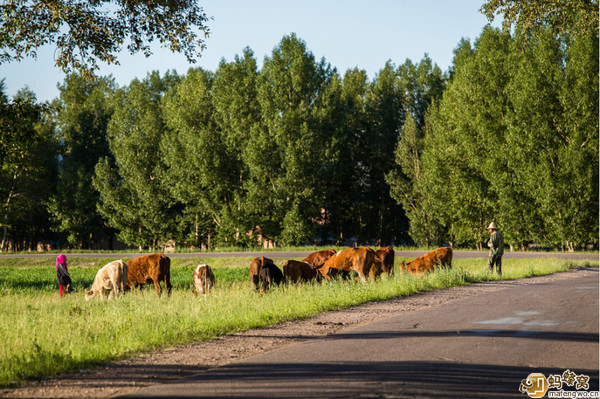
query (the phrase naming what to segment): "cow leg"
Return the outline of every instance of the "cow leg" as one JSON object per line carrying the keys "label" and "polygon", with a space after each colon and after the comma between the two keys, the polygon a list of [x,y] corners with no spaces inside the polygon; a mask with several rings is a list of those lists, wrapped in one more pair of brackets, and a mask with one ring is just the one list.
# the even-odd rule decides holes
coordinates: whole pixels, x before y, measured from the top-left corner
{"label": "cow leg", "polygon": [[160,283],[158,279],[153,279],[154,284],[156,289],[157,294],[160,299],[161,296],[161,290]]}
{"label": "cow leg", "polygon": [[119,288],[118,284],[113,281],[111,281],[112,286],[113,288],[111,292],[112,295],[114,293],[113,297],[118,298],[119,294]]}
{"label": "cow leg", "polygon": [[164,281],[165,287],[167,291],[168,296],[172,295],[171,294],[172,288],[172,286],[170,282],[170,277],[168,273],[165,277]]}

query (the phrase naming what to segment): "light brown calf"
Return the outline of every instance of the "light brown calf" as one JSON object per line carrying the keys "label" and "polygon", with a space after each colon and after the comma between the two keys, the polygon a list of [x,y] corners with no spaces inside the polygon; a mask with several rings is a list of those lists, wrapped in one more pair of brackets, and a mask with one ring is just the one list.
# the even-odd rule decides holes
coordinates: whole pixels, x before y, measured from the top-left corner
{"label": "light brown calf", "polygon": [[98,271],[90,290],[84,290],[86,300],[89,300],[98,295],[102,301],[108,292],[108,299],[114,296],[116,299],[119,295],[119,292],[124,292],[127,282],[128,269],[126,264],[121,260],[116,260],[107,264],[100,269]]}

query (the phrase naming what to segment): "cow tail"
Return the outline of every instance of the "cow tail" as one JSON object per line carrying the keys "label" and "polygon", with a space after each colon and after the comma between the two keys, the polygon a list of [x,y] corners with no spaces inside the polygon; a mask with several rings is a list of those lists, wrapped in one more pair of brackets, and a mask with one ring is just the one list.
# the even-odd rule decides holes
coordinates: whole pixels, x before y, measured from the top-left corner
{"label": "cow tail", "polygon": [[165,264],[166,264],[165,282],[165,286],[167,289],[168,294],[170,297],[172,286],[171,288],[170,277],[170,258],[167,256],[165,256],[166,260]]}
{"label": "cow tail", "polygon": [[204,295],[207,295],[208,293],[208,266],[206,266],[203,268],[204,276]]}

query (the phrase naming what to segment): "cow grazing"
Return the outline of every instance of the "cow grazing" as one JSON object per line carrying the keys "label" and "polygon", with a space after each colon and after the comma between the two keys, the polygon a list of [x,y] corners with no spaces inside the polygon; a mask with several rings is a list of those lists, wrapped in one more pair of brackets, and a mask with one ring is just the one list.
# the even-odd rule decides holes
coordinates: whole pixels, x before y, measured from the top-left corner
{"label": "cow grazing", "polygon": [[158,297],[161,297],[161,291],[160,282],[163,281],[169,296],[172,288],[170,281],[170,258],[161,253],[155,253],[155,254],[140,256],[128,261],[127,263],[128,269],[128,277],[127,286],[132,290],[138,286],[148,284],[154,283]]}
{"label": "cow grazing", "polygon": [[375,261],[379,262],[381,266],[382,272],[388,274],[388,276],[392,276],[394,272],[394,268],[395,254],[393,249],[390,245],[379,249],[375,251]]}
{"label": "cow grazing", "polygon": [[360,247],[358,248],[349,248],[338,252],[327,260],[322,267],[318,269],[322,276],[329,280],[340,272],[347,273],[353,270],[357,273],[362,281],[365,281],[369,274],[374,258],[374,252],[372,249],[365,247]]}
{"label": "cow grazing", "polygon": [[414,275],[420,275],[424,273],[433,271],[436,266],[451,267],[452,259],[452,248],[448,247],[443,247],[432,251],[413,260],[407,263],[403,261],[400,266],[402,270],[410,273]]}
{"label": "cow grazing", "polygon": [[269,290],[273,285],[280,285],[283,279],[283,275],[281,271],[277,266],[272,263],[267,263],[262,265],[259,272],[259,276],[260,290],[261,294]]}
{"label": "cow grazing", "polygon": [[260,287],[259,276],[259,272],[263,265],[269,264],[274,265],[272,260],[263,256],[256,258],[252,260],[250,264],[249,271],[250,279],[255,286],[256,290],[258,291]]}
{"label": "cow grazing", "polygon": [[301,261],[308,263],[312,265],[317,269],[323,266],[326,260],[328,259],[336,253],[336,251],[332,249],[328,249],[319,251],[311,253]]}
{"label": "cow grazing", "polygon": [[114,296],[116,299],[119,295],[119,292],[124,292],[127,284],[128,268],[126,264],[121,260],[116,260],[107,264],[100,269],[98,271],[90,290],[84,290],[86,300],[89,300],[98,295],[102,301],[108,292],[108,299]]}
{"label": "cow grazing", "polygon": [[215,279],[214,274],[212,269],[209,265],[205,264],[201,264],[196,267],[193,273],[193,277],[194,289],[193,293],[197,296],[199,293],[205,296],[209,294],[211,289],[215,284]]}
{"label": "cow grazing", "polygon": [[286,283],[293,282],[293,283],[304,282],[308,282],[317,278],[319,275],[316,268],[311,264],[306,262],[293,260],[287,260],[283,267],[283,271],[284,277]]}

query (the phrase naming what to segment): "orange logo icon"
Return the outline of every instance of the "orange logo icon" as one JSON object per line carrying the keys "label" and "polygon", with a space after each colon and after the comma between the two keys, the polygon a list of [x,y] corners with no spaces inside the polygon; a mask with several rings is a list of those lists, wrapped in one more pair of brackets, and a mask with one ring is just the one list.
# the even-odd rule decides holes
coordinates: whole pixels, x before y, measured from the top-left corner
{"label": "orange logo icon", "polygon": [[533,373],[528,375],[527,379],[523,380],[522,381],[519,388],[520,392],[527,393],[529,397],[534,398],[542,398],[546,393],[548,389],[548,384],[546,378],[544,374],[538,373]]}

